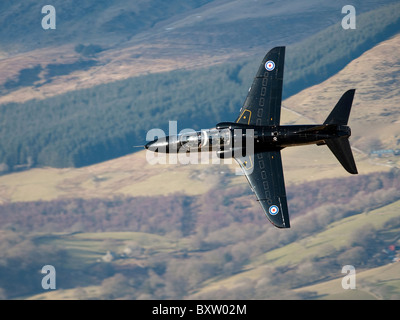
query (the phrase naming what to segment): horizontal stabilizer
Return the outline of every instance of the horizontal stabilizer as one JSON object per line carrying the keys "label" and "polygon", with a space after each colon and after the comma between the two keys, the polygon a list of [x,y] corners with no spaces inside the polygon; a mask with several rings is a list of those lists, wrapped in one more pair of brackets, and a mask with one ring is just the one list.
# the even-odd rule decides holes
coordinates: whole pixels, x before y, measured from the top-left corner
{"label": "horizontal stabilizer", "polygon": [[327,145],[332,152],[338,160],[347,171],[352,174],[356,174],[358,173],[352,152],[348,138],[337,138],[333,139],[328,139],[325,141]]}

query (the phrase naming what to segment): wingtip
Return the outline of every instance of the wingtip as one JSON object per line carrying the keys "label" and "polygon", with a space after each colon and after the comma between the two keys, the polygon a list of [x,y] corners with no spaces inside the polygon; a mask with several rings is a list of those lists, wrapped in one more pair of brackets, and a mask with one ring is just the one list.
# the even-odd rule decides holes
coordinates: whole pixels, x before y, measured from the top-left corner
{"label": "wingtip", "polygon": [[288,229],[290,228],[290,224],[288,221],[287,223],[283,222],[283,224],[279,225],[275,224],[271,222],[274,226],[280,229]]}

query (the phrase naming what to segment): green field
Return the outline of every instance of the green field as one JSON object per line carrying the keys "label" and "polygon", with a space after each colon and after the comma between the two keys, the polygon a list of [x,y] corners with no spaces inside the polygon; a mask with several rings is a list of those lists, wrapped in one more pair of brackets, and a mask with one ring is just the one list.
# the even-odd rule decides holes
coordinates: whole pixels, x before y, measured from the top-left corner
{"label": "green field", "polygon": [[[399,243],[399,228],[386,231],[385,223],[396,217],[400,217],[400,200],[387,206],[368,212],[342,219],[329,225],[323,230],[300,240],[270,251],[255,258],[244,268],[242,272],[226,278],[209,281],[197,292],[192,296],[193,298],[213,296],[213,292],[217,292],[221,290],[237,290],[246,280],[255,282],[274,270],[285,270],[299,266],[305,266],[309,271],[302,270],[307,278],[309,272],[313,272],[312,261],[321,261],[338,256],[341,252],[350,247],[352,242],[351,237],[354,236],[354,231],[361,229],[366,226],[373,226],[377,232],[381,235],[383,243],[389,244],[393,241]],[[388,299],[391,295],[400,297],[400,279],[399,274],[400,262],[392,263],[388,262],[382,266],[368,268],[355,265],[357,281],[357,290],[344,290],[341,285],[341,281],[344,275],[341,274],[341,266],[337,266],[337,270],[334,270],[335,264],[331,265],[331,277],[336,278],[328,281],[323,280],[314,285],[291,289],[296,293],[314,292],[314,299]],[[292,222],[293,227],[300,217]],[[381,244],[383,249],[386,244]]]}
{"label": "green field", "polygon": [[[247,281],[255,281],[262,278],[275,267],[284,269],[292,266],[301,265],[314,259],[323,259],[337,255],[339,251],[348,246],[353,231],[361,228],[366,225],[373,225],[388,243],[400,229],[393,229],[385,234],[384,223],[395,217],[399,217],[400,205],[399,201],[367,213],[363,213],[334,222],[318,233],[254,258],[251,263],[244,266],[242,270],[234,275],[226,277],[220,276],[206,280],[199,290],[192,293],[191,298],[203,298],[221,290],[235,290],[239,288]],[[150,234],[134,232],[101,232],[99,233],[87,233],[48,235],[40,241],[64,247],[71,255],[71,268],[80,268],[85,265],[106,263],[101,259],[106,256],[107,251],[112,251],[114,256],[112,263],[122,266],[146,265],[151,257],[160,256],[166,254],[174,256],[180,252],[193,250],[191,242],[184,239],[178,240]],[[356,266],[356,277],[357,285],[356,290],[344,290],[340,284],[343,276],[340,269],[336,270],[336,278],[328,281],[320,281],[314,285],[290,289],[297,294],[313,292],[316,299],[384,299],[400,295],[400,263],[387,263],[381,266],[368,268]],[[28,299],[76,299],[84,288],[86,298],[98,298],[101,291],[101,285],[91,286],[72,289],[60,289],[53,292],[38,294]],[[143,250],[129,257],[122,255],[128,247]],[[338,239],[337,234],[345,235]]]}
{"label": "green field", "polygon": [[[271,264],[276,266],[289,265],[294,265],[304,260],[315,258],[322,258],[327,255],[331,255],[349,245],[352,232],[366,225],[371,225],[378,230],[384,230],[384,225],[387,221],[400,215],[400,202],[398,201],[387,206],[368,212],[362,213],[357,215],[342,219],[329,225],[323,230],[316,235],[304,238],[300,241],[269,252],[259,259],[255,264]],[[295,224],[296,220],[292,222]]]}

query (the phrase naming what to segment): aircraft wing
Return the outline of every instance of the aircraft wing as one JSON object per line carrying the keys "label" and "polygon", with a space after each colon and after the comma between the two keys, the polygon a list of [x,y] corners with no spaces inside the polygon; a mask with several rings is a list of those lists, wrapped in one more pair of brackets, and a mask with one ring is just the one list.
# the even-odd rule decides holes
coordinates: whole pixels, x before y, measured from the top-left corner
{"label": "aircraft wing", "polygon": [[268,52],[264,58],[255,77],[243,106],[240,111],[240,115],[236,120],[237,123],[262,126],[279,125],[280,123],[282,93],[284,65],[285,51],[285,47],[275,47]]}
{"label": "aircraft wing", "polygon": [[269,151],[257,153],[249,156],[235,158],[246,176],[250,185],[267,217],[272,224],[279,228],[289,228],[290,226],[283,172],[280,150],[276,151]]}

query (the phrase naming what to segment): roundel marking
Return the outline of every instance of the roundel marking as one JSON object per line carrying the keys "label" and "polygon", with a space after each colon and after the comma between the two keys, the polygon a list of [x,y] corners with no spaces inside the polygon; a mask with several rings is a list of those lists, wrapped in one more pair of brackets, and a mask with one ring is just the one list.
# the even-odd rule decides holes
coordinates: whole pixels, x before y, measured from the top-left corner
{"label": "roundel marking", "polygon": [[265,64],[265,69],[268,71],[270,71],[274,70],[275,66],[275,63],[271,60],[267,61]]}
{"label": "roundel marking", "polygon": [[271,207],[270,205],[269,212],[271,215],[276,215],[279,211],[279,210],[278,206],[274,205],[272,205]]}

